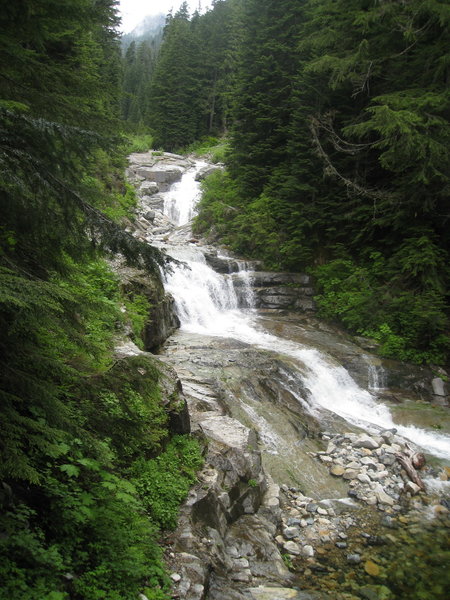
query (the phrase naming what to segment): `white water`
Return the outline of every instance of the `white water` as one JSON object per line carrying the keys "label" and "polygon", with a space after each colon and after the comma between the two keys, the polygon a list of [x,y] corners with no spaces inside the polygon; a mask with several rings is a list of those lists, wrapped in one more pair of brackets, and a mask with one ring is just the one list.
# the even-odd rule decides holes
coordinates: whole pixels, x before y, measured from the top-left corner
{"label": "white water", "polygon": [[378,365],[368,364],[368,386],[369,390],[376,391],[380,391],[386,389],[386,375],[382,365]]}
{"label": "white water", "polygon": [[[207,265],[200,248],[185,245],[166,249],[168,253],[187,264],[174,267],[172,272],[166,274],[166,289],[174,296],[182,329],[195,333],[234,339],[293,358],[299,364],[299,377],[310,391],[309,409],[317,414],[324,408],[337,414],[350,422],[369,429],[374,425],[384,429],[396,428],[398,433],[438,457],[450,459],[450,436],[414,427],[395,424],[388,407],[374,398],[369,392],[360,388],[345,369],[317,350],[270,334],[261,329],[253,312],[240,310],[231,277],[218,274]],[[193,214],[198,193],[198,183],[194,182],[195,171],[189,171],[177,185],[176,196],[176,208],[173,213],[180,216],[177,222],[181,225],[186,216]],[[249,284],[251,274],[244,276]],[[251,296],[247,296],[247,302],[252,303]],[[374,386],[381,384],[373,379]]]}
{"label": "white water", "polygon": [[180,181],[171,186],[170,190],[164,194],[164,214],[177,226],[181,226],[186,224],[191,221],[194,215],[195,207],[199,199],[200,191],[199,183],[195,179],[196,173],[203,167],[208,164],[202,161],[196,161],[194,166],[185,173]]}

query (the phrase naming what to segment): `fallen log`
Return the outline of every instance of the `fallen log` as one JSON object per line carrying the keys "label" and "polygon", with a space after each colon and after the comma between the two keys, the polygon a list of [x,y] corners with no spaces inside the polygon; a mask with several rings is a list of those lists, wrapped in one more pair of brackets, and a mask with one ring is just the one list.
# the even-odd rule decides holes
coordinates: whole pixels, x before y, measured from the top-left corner
{"label": "fallen log", "polygon": [[419,486],[422,491],[426,491],[425,485],[416,470],[422,468],[425,464],[425,458],[423,454],[414,452],[408,446],[408,450],[402,453],[397,453],[396,457],[406,472],[412,482]]}

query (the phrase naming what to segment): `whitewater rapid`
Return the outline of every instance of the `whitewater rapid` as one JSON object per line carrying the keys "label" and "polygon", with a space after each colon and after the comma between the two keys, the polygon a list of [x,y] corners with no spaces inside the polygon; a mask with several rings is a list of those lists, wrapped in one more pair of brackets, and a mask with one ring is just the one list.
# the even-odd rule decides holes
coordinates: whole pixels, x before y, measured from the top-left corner
{"label": "whitewater rapid", "polygon": [[[310,395],[304,408],[318,416],[322,408],[331,411],[349,422],[369,430],[374,427],[385,429],[395,428],[400,435],[437,457],[450,460],[450,436],[416,427],[396,424],[389,407],[375,398],[370,392],[359,387],[344,367],[335,363],[333,359],[314,348],[270,334],[262,328],[255,310],[240,308],[231,276],[218,274],[208,266],[201,248],[187,243],[165,247],[166,252],[181,262],[164,274],[166,290],[173,295],[182,329],[192,333],[234,339],[293,359],[298,365],[298,382],[308,389]],[[199,185],[194,176],[205,163],[198,162],[193,169],[189,169],[173,191],[167,192],[168,196],[164,203],[165,212],[175,226],[182,226],[189,222],[195,214],[195,207],[200,195]],[[247,305],[251,307],[252,297],[250,272],[244,270],[234,276],[240,277]]]}

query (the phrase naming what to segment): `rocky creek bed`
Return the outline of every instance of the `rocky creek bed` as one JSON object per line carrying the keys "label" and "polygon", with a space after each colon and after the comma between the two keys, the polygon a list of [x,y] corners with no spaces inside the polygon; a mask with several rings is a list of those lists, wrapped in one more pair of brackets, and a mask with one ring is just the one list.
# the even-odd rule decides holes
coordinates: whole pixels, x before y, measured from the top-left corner
{"label": "rocky creek bed", "polygon": [[[240,339],[206,335],[181,328],[161,347],[158,358],[175,369],[186,398],[192,431],[205,445],[205,466],[181,511],[178,528],[165,536],[166,558],[172,571],[173,598],[188,600],[348,600],[443,599],[449,597],[449,471],[446,462],[429,456],[420,471],[425,491],[409,477],[399,459],[415,447],[393,429],[350,423],[326,407],[318,411],[312,404],[305,370],[298,360],[275,349],[258,348]],[[441,405],[446,403],[446,386],[431,387],[432,374],[425,369],[384,362],[345,334],[315,318],[310,279],[297,275],[253,272],[253,318],[266,332],[328,352],[339,365],[344,365],[363,389],[370,388],[368,364],[380,368],[387,376],[382,389],[372,394],[401,408],[410,403],[416,408],[416,423],[420,423],[420,405],[442,432],[448,425],[448,408],[430,406],[437,390]],[[238,275],[242,261],[193,238],[188,224],[174,225],[181,211],[174,196],[195,190],[195,173],[207,166],[182,157],[151,152],[130,157],[129,179],[136,185],[141,201],[136,223],[129,226],[134,235],[175,253],[187,247],[188,253],[201,251],[210,265],[234,282],[238,302],[247,307],[248,278]],[[185,172],[189,173],[188,189],[176,188]],[[171,325],[165,329],[173,332],[176,316],[168,315]],[[164,306],[173,307],[173,301],[166,297]]]}

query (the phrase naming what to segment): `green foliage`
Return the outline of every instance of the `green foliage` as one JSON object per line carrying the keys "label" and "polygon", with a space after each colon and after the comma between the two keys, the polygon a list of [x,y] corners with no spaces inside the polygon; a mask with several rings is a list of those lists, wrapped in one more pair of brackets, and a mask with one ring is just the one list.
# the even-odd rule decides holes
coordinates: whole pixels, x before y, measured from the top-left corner
{"label": "green foliage", "polygon": [[380,340],[384,354],[418,362],[447,362],[448,351],[449,217],[449,158],[448,29],[450,15],[444,1],[370,2],[363,0],[280,1],[248,0],[245,5],[237,74],[234,83],[230,149],[226,157],[229,174],[207,181],[195,227],[216,237],[236,251],[264,260],[267,267],[298,271],[318,265],[321,315],[338,320],[354,331],[370,331]]}
{"label": "green foliage", "polygon": [[194,439],[180,436],[175,436],[167,446],[164,453],[152,460],[148,461],[139,460],[134,463],[132,471],[135,477],[134,482],[146,508],[158,524],[165,528],[175,528],[177,521],[179,505],[186,497],[190,487],[194,483],[196,471],[200,468],[203,462],[198,442]]}
{"label": "green foliage", "polygon": [[208,137],[203,137],[199,140],[188,146],[185,150],[185,152],[194,154],[200,157],[205,157],[213,163],[223,163],[229,148],[229,143],[227,138],[218,139],[218,138],[207,136]]}
{"label": "green foliage", "polygon": [[[0,58],[5,67],[0,83],[0,151],[2,223],[0,233],[0,418],[3,427],[0,449],[0,600],[134,599],[147,587],[155,590],[154,597],[166,600],[169,583],[157,543],[158,527],[149,517],[128,472],[135,459],[152,460],[169,440],[168,411],[174,409],[160,391],[156,366],[142,357],[113,364],[113,338],[122,325],[121,299],[116,278],[104,260],[104,250],[119,252],[139,266],[158,272],[159,251],[137,241],[117,224],[135,206],[135,195],[123,184],[124,161],[117,132],[119,63],[114,1],[48,0],[32,3],[18,0],[1,11]],[[129,307],[137,328],[141,324],[145,303],[137,298]]]}
{"label": "green foliage", "polygon": [[[314,273],[319,293],[316,300],[320,310],[319,314],[325,318],[340,321],[352,331],[371,337],[380,343],[379,352],[384,356],[417,363],[443,364],[450,349],[450,337],[446,334],[449,324],[444,293],[429,286],[419,289],[403,289],[403,282],[398,282],[395,276],[398,266],[396,261],[393,277],[386,283],[386,277],[389,273],[389,265],[379,253],[372,253],[370,261],[363,268],[348,259],[337,259],[315,269]],[[418,271],[414,263],[413,272],[416,276]]]}
{"label": "green foliage", "polygon": [[152,149],[153,145],[153,137],[149,134],[134,134],[136,135],[129,136],[126,150],[127,153],[140,152],[146,152]]}
{"label": "green foliage", "polygon": [[137,344],[139,348],[143,349],[143,344],[142,335],[144,327],[149,318],[151,311],[151,305],[147,297],[141,294],[134,294],[134,297],[126,296],[124,302],[126,310],[126,314],[131,323],[132,330],[135,343]]}

